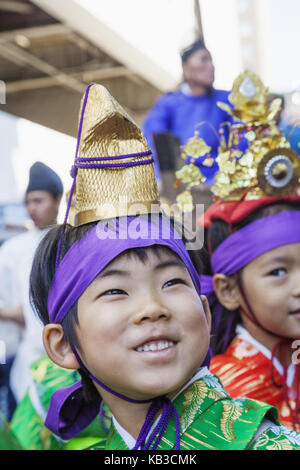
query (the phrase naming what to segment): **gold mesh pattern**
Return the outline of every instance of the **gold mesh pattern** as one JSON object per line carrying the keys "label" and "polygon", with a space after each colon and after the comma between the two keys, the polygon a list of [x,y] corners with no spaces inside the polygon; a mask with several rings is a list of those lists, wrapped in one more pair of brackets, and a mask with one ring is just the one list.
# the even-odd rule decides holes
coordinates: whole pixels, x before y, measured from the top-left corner
{"label": "gold mesh pattern", "polygon": [[[149,213],[152,204],[158,204],[158,190],[152,163],[130,167],[78,169],[74,198],[75,202],[75,226],[116,215],[133,215],[137,210],[132,204],[140,203],[144,205]],[[81,136],[79,145],[78,158],[88,158],[90,163],[99,163],[92,158],[107,157],[103,163],[116,163],[148,160],[151,156],[137,157],[126,159],[111,160],[110,157],[144,152],[149,150],[145,139],[140,129],[126,112],[102,85],[95,84],[90,87],[84,114]],[[115,212],[111,214],[111,206]]]}

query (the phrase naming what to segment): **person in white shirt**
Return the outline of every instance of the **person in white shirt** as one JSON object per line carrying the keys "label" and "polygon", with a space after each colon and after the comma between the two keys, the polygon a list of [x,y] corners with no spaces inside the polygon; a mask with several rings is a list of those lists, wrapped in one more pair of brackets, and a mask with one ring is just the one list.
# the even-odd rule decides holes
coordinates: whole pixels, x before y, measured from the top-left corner
{"label": "person in white shirt", "polygon": [[29,280],[32,262],[35,251],[39,243],[52,225],[56,223],[57,214],[63,191],[63,186],[59,177],[52,169],[40,162],[36,162],[30,169],[29,182],[25,194],[25,202],[28,213],[34,224],[34,228],[7,241],[0,247],[0,340],[5,346],[5,364],[0,364],[0,372],[2,372],[2,382],[0,377],[0,409],[8,419],[11,417],[17,402],[21,400],[30,384],[30,375],[29,370],[30,364],[39,358],[44,352],[42,340],[42,326],[31,307],[29,299]]}

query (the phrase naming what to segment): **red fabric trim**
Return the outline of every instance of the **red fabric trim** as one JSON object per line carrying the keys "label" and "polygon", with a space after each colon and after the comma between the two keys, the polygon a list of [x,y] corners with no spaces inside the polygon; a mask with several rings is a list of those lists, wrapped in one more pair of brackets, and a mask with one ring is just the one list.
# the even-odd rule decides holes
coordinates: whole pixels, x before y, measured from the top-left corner
{"label": "red fabric trim", "polygon": [[229,225],[233,225],[241,221],[257,209],[264,206],[280,201],[289,202],[300,201],[300,196],[296,195],[289,196],[273,197],[268,197],[255,200],[251,200],[233,201],[227,202],[220,200],[210,206],[206,212],[199,218],[197,222],[199,226],[203,226],[208,229],[214,219],[220,219],[226,221]]}

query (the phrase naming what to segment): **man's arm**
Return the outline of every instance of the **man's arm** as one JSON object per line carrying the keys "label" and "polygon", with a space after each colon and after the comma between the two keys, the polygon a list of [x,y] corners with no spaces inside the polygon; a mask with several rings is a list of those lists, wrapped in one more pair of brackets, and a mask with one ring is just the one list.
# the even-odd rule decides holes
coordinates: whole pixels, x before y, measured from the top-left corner
{"label": "man's arm", "polygon": [[155,146],[153,140],[153,134],[170,131],[171,119],[170,99],[168,95],[162,95],[156,102],[152,108],[148,113],[143,123],[143,133],[151,150],[153,155],[156,178],[160,181],[161,179],[159,164],[159,161],[156,153]]}
{"label": "man's arm", "polygon": [[13,321],[17,323],[22,326],[26,325],[25,324],[24,318],[23,309],[21,305],[17,305],[19,306],[11,307],[0,307],[0,319],[8,321]]}
{"label": "man's arm", "polygon": [[24,319],[23,310],[21,304],[20,291],[17,286],[16,277],[17,269],[17,257],[18,251],[16,248],[15,239],[13,238],[3,243],[0,249],[0,319],[2,320],[15,322],[22,326],[24,325]]}

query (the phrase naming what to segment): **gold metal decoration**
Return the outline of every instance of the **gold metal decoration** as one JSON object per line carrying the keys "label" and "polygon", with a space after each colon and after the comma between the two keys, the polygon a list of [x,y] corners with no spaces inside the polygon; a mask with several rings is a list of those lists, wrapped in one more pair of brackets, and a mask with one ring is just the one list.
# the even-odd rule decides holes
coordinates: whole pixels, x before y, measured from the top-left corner
{"label": "gold metal decoration", "polygon": [[205,155],[209,153],[211,149],[201,137],[200,139],[198,133],[196,130],[194,137],[193,137],[188,140],[186,144],[183,148],[184,152],[183,153],[190,156],[194,158],[197,158]]}
{"label": "gold metal decoration", "polygon": [[264,87],[263,83],[257,75],[247,69],[246,71],[239,75],[234,82],[231,93],[228,98],[233,107],[232,109],[227,103],[218,103],[219,107],[224,110],[236,120],[244,122],[250,122],[259,121],[260,123],[267,122],[274,118],[273,113],[279,111],[281,105],[281,101],[279,98],[275,99],[271,109],[269,110],[265,107],[268,100],[268,89]]}
{"label": "gold metal decoration", "polygon": [[258,184],[264,190],[267,195],[278,196],[282,196],[291,194],[298,183],[300,175],[300,160],[296,152],[288,148],[284,149],[275,149],[268,152],[259,163],[257,172],[258,176]]}
{"label": "gold metal decoration", "polygon": [[199,137],[199,133],[196,129],[194,136],[187,141],[186,145],[182,147],[181,156],[186,161],[189,156],[189,163],[183,166],[180,170],[176,171],[176,181],[175,185],[178,186],[183,182],[186,186],[185,191],[177,196],[176,199],[179,209],[183,212],[191,212],[193,208],[192,196],[190,191],[192,187],[202,184],[206,181],[206,177],[202,173],[197,163],[201,158],[201,165],[209,167],[213,165],[213,159],[210,154],[211,149],[202,138]]}
{"label": "gold metal decoration", "polygon": [[[226,103],[217,103],[221,108],[229,113],[234,119],[234,124],[224,123],[219,128],[220,142],[217,159],[219,169],[215,176],[215,182],[211,189],[215,199],[221,199],[227,201],[250,200],[262,198],[268,196],[295,195],[300,182],[300,160],[297,154],[291,149],[288,141],[279,129],[274,118],[281,109],[281,99],[277,98],[270,102],[268,92],[259,77],[252,72],[246,71],[238,76],[234,82],[229,98],[233,108]],[[187,190],[192,186],[203,182],[193,167],[196,163],[192,161],[176,173],[188,186]],[[224,137],[224,128],[226,124],[229,129],[228,141]],[[206,149],[206,144],[202,141],[199,148]],[[184,201],[187,197],[179,195]],[[187,152],[184,147],[183,153]],[[191,175],[196,176],[193,180]],[[243,152],[239,149],[243,148]]]}
{"label": "gold metal decoration", "polygon": [[[148,163],[135,166],[100,168],[79,168],[76,178],[74,216],[73,220],[75,226],[98,220],[115,216],[130,215],[158,210],[159,202],[157,183],[155,177],[153,163]],[[90,89],[85,106],[81,134],[79,144],[78,158],[84,163],[85,159],[91,164],[96,163],[99,157],[105,157],[105,163],[117,164],[124,161],[121,156],[145,152],[149,150],[147,143],[140,129],[128,114],[103,86],[94,83]],[[147,160],[150,156],[132,156],[125,162],[141,162]],[[120,156],[120,159],[112,159],[116,156]]]}

